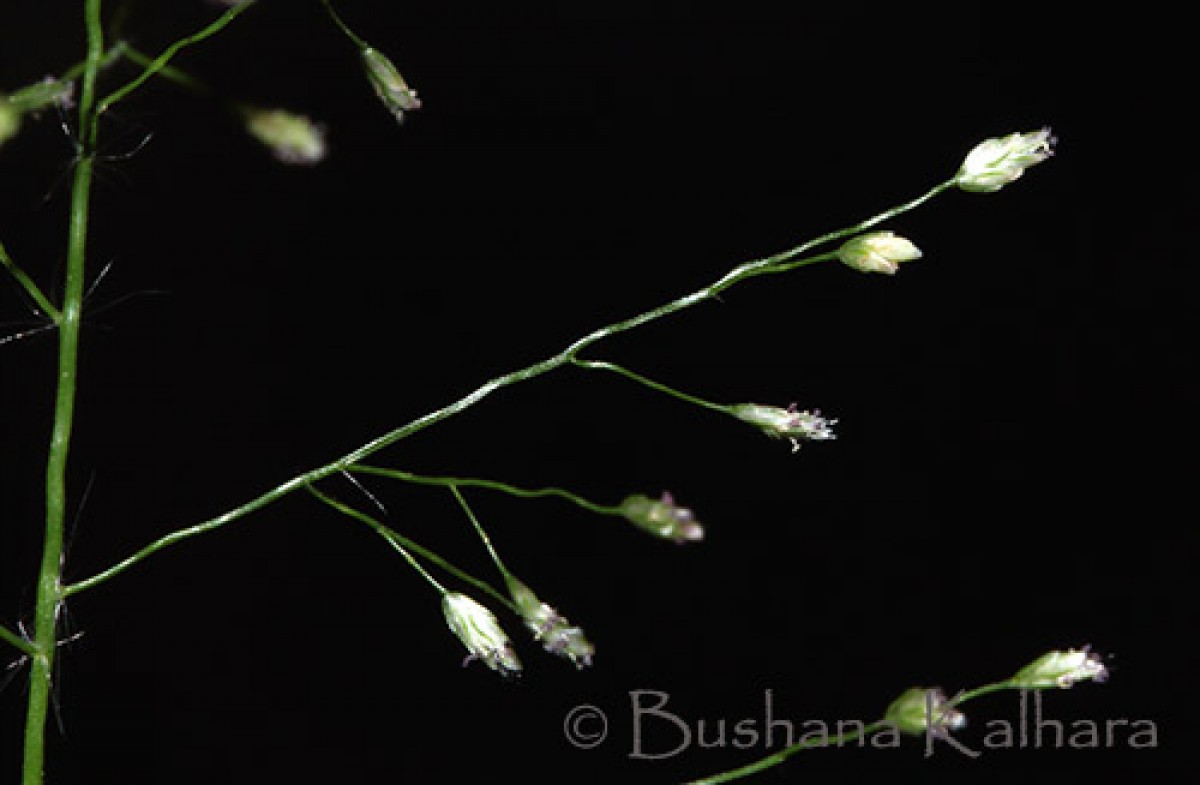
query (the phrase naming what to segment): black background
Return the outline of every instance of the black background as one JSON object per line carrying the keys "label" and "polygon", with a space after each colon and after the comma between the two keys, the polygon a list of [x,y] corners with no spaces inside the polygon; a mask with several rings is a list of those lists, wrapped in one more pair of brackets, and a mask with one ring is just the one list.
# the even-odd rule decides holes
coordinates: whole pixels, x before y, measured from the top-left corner
{"label": "black background", "polygon": [[[860,220],[947,178],[979,139],[1052,125],[1059,154],[996,195],[950,194],[889,224],[926,252],[892,279],[828,265],[738,286],[721,299],[598,346],[592,353],[711,399],[814,406],[839,419],[839,440],[789,451],[746,427],[619,380],[566,370],[508,390],[373,459],[412,470],[566,487],[604,503],[668,488],[707,525],[705,543],[678,547],[554,500],[526,502],[476,491],[469,497],[514,571],[587,630],[599,653],[585,673],[541,654],[507,616],[527,671],[509,684],[477,665],[464,669],[433,592],[370,531],[301,495],[171,550],[72,601],[58,687],[63,733],[51,733],[50,782],[676,781],[744,763],[764,752],[691,748],[664,761],[631,760],[630,690],[662,690],[687,720],[761,718],[768,688],[778,717],[871,720],[906,686],[938,684],[952,691],[1004,676],[1044,650],[1089,644],[1110,657],[1111,683],[1046,696],[1045,713],[1060,719],[1150,718],[1159,727],[1159,750],[1010,750],[969,762],[950,751],[828,751],[803,754],[759,781],[1028,779],[1070,782],[1112,771],[1167,780],[1195,732],[1194,654],[1176,636],[1195,625],[1193,507],[1182,504],[1192,475],[1194,297],[1184,278],[1194,259],[1193,135],[1186,124],[1190,56],[1171,16],[1000,7],[874,10],[865,5],[643,3],[342,3],[346,21],[395,60],[426,103],[399,128],[374,100],[351,48],[313,2],[265,2],[177,63],[227,96],[308,113],[328,127],[331,154],[317,169],[278,165],[217,105],[160,81],[117,109],[104,127],[105,154],[118,159],[154,131],[144,150],[105,166],[96,190],[90,269],[114,263],[89,300],[75,441],[68,580],[87,577],[169,530],[208,518],[604,325],[709,283],[735,264]],[[0,346],[3,437],[0,620],[29,619],[54,356],[52,332]],[[0,149],[0,239],[48,290],[62,270],[70,143],[51,112]],[[79,2],[0,7],[0,87],[11,89],[70,66],[83,50]],[[397,528],[484,576],[490,564],[445,491],[370,482]],[[137,3],[123,35],[153,53],[217,13],[204,3]],[[25,674],[0,693],[0,779],[16,778]],[[609,712],[608,743],[584,752],[563,739],[562,718],[582,702]],[[1013,695],[970,705],[976,745],[986,718],[1016,718]],[[29,312],[16,285],[0,293],[10,334]],[[668,731],[646,737],[647,752],[666,751],[679,739]],[[346,482],[327,481],[328,492],[361,502]]]}

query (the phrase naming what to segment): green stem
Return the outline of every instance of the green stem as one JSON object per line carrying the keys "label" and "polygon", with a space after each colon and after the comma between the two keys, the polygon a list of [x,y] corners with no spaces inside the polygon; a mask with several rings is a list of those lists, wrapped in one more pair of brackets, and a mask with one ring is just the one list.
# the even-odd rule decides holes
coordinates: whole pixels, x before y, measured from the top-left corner
{"label": "green stem", "polygon": [[[789,251],[772,258],[771,264],[778,269],[763,271],[768,273],[788,270],[811,263],[835,258],[837,254],[829,253],[803,260],[794,260],[814,247],[858,234],[902,214],[917,208],[946,191],[957,187],[957,176],[936,185],[920,196],[884,211],[855,225],[827,233]],[[784,262],[790,263],[783,267]]]}
{"label": "green stem", "polygon": [[[123,42],[117,42],[108,51],[104,53],[100,59],[100,65],[98,71],[103,71],[112,65],[115,61],[121,57],[127,45]],[[85,59],[65,71],[59,78],[63,81],[75,80],[86,73],[89,61]]]}
{"label": "green stem", "polygon": [[889,726],[881,720],[864,726],[858,729],[834,736],[823,735],[818,738],[804,740],[744,766],[704,778],[692,781],[686,785],[715,785],[747,777],[779,764],[791,756],[803,750],[843,745],[859,738],[864,738]]}
{"label": "green stem", "polygon": [[621,375],[647,387],[669,395],[686,402],[690,403],[725,414],[732,415],[732,407],[727,405],[719,404],[688,394],[646,377],[616,364],[603,361],[589,361],[573,358],[572,363],[578,367],[593,370],[609,371]]}
{"label": "green stem", "polygon": [[1014,689],[1030,689],[1021,685],[1015,684],[1012,681],[1006,680],[989,684],[960,693],[947,703],[947,708],[953,708],[982,696],[996,692]]}
{"label": "green stem", "polygon": [[194,525],[174,531],[152,542],[125,559],[85,580],[75,582],[65,587],[65,595],[69,597],[98,585],[131,567],[151,555],[171,545],[215,530],[250,513],[266,507],[287,495],[340,471],[341,467],[331,464],[298,476],[247,502],[215,517]]}
{"label": "green stem", "polygon": [[825,253],[800,259],[783,262],[773,265],[763,271],[763,274],[776,274],[789,272],[798,268],[819,262],[837,259],[838,255],[836,251],[832,251]]}
{"label": "green stem", "polygon": [[[78,109],[80,133],[80,152],[75,167],[71,195],[63,302],[56,319],[59,326],[58,369],[53,423],[46,468],[45,495],[45,525],[42,557],[38,574],[31,659],[31,669],[24,740],[22,785],[41,785],[44,777],[45,733],[57,640],[57,621],[63,602],[70,593],[62,580],[63,540],[67,493],[67,469],[77,389],[79,339],[82,313],[91,190],[100,114],[148,79],[152,69],[100,102],[96,102],[96,80],[105,60],[101,0],[85,0],[84,13],[87,47],[82,73],[82,86]],[[173,44],[156,62],[159,68],[178,50],[207,37],[223,27],[243,9],[239,6],[198,34]]]}
{"label": "green stem", "polygon": [[66,474],[76,395],[79,338],[84,290],[86,247],[96,133],[95,84],[104,51],[100,0],[86,0],[84,14],[87,41],[87,52],[79,108],[82,148],[75,170],[71,196],[64,294],[60,316],[57,382],[54,417],[47,461],[45,488],[45,524],[42,558],[38,576],[34,615],[33,653],[28,697],[24,744],[22,785],[40,785],[43,780],[46,725],[56,644],[57,620],[65,594],[61,578],[63,538],[66,503]]}
{"label": "green stem", "polygon": [[161,54],[148,63],[137,77],[108,95],[98,104],[96,113],[101,114],[126,97],[163,69],[178,52],[187,47],[203,41],[219,32],[254,3],[250,2],[242,2],[230,8],[218,18],[198,32],[174,42]]}
{"label": "green stem", "polygon": [[323,5],[331,18],[340,30],[361,50],[371,48],[366,42],[349,28],[337,13],[329,0],[322,0]]}
{"label": "green stem", "polygon": [[428,581],[443,594],[447,591],[418,563],[409,551],[417,554],[458,578],[489,594],[503,603],[511,606],[511,601],[493,587],[452,564],[435,552],[400,534],[370,516],[323,493],[312,486],[305,488],[315,497],[334,509],[369,526],[383,537]]}
{"label": "green stem", "polygon": [[5,627],[0,626],[0,639],[8,643],[30,657],[35,656],[39,654],[39,649],[23,637],[11,631]]}
{"label": "green stem", "polygon": [[368,525],[384,538],[396,551],[400,553],[413,568],[443,596],[447,590],[421,565],[405,546],[404,539],[395,533],[372,517],[361,512],[322,493],[310,485],[307,490],[317,498],[336,510],[344,514]]}
{"label": "green stem", "polygon": [[34,301],[39,310],[56,323],[60,321],[61,316],[58,308],[54,306],[42,292],[35,282],[13,261],[4,245],[0,241],[0,263],[19,284],[24,288],[26,292]]}
{"label": "green stem", "polygon": [[501,492],[521,498],[559,497],[571,502],[591,512],[604,515],[623,516],[621,506],[606,506],[597,504],[567,490],[554,487],[531,489],[522,488],[505,483],[486,479],[420,475],[396,469],[378,467],[362,464],[358,464],[348,468],[349,472],[368,474],[401,480],[409,483],[453,488],[458,487],[479,487]]}
{"label": "green stem", "polygon": [[442,595],[446,594],[446,590],[416,559],[403,545],[396,537],[392,536],[384,529],[377,529],[380,534],[391,546],[394,549],[401,554],[415,571],[416,571]]}
{"label": "green stem", "polygon": [[[851,226],[821,236],[789,250],[741,264],[713,283],[648,311],[597,329],[576,340],[555,355],[517,370],[492,378],[457,400],[379,436],[338,459],[300,475],[229,511],[196,525],[173,532],[149,544],[131,556],[103,571],[66,587],[67,596],[97,586],[171,544],[212,531],[272,503],[292,492],[338,472],[354,469],[356,464],[375,453],[442,421],[461,413],[498,390],[539,377],[572,362],[579,353],[602,340],[674,314],[712,298],[741,281],[760,275],[776,273],[783,264],[792,269],[832,258],[830,253],[804,259],[798,258],[813,247],[855,234],[918,206],[955,185],[952,179],[936,186],[917,198]],[[605,514],[615,514],[614,509],[591,505],[558,490],[547,489],[527,495],[558,495]],[[490,487],[519,495],[517,489],[507,488],[498,483]]]}
{"label": "green stem", "polygon": [[470,521],[500,573],[507,583],[511,583],[513,577],[503,562],[493,545],[488,535],[480,523],[456,485],[450,485],[449,489]]}
{"label": "green stem", "polygon": [[181,70],[175,67],[165,64],[155,68],[155,59],[126,44],[122,44],[120,54],[135,64],[158,76],[177,83],[198,93],[207,94],[211,91],[204,83]]}

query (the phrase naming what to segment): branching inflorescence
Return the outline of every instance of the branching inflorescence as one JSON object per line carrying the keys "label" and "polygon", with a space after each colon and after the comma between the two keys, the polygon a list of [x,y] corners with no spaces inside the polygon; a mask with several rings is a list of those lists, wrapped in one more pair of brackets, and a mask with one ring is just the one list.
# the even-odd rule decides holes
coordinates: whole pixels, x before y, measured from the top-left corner
{"label": "branching inflorescence", "polygon": [[[32,636],[0,627],[0,638],[32,663],[25,751],[24,785],[41,783],[46,711],[61,605],[68,597],[97,587],[171,545],[217,530],[301,489],[332,510],[373,529],[438,593],[448,627],[466,648],[468,657],[505,676],[521,672],[517,651],[491,609],[474,597],[445,585],[453,579],[516,615],[541,647],[580,669],[592,664],[596,649],[581,629],[541,598],[503,561],[464,494],[468,491],[490,491],[524,499],[554,498],[592,513],[624,520],[655,537],[681,544],[701,541],[705,531],[694,513],[665,492],[656,497],[635,492],[618,503],[601,504],[559,487],[522,488],[494,479],[426,475],[366,461],[410,436],[464,412],[498,390],[568,367],[616,375],[655,392],[749,425],[797,450],[806,442],[833,440],[836,420],[795,404],[717,403],[606,360],[585,358],[607,338],[628,332],[710,300],[735,285],[760,276],[786,273],[820,262],[837,260],[856,271],[891,275],[923,254],[912,241],[876,227],[948,191],[993,192],[1018,179],[1028,168],[1049,158],[1053,141],[1047,129],[986,140],[969,152],[957,173],[913,199],[853,225],[823,235],[779,253],[739,264],[710,284],[651,309],[591,331],[547,358],[488,380],[456,400],[381,435],[341,457],[303,473],[238,506],[196,524],[175,529],[103,571],[69,584],[62,581],[62,536],[67,457],[72,421],[92,170],[101,115],[156,76],[208,95],[203,82],[170,64],[176,54],[217,34],[251,6],[235,2],[211,24],[150,57],[120,41],[106,50],[98,0],[86,0],[88,47],[85,60],[62,75],[0,96],[0,146],[21,130],[24,117],[56,106],[78,112],[80,159],[74,173],[67,264],[61,302],[56,304],[0,245],[0,263],[29,298],[35,311],[59,332],[59,383],[46,483],[47,517]],[[382,479],[448,491],[486,549],[499,574],[502,588],[467,572],[372,515],[327,493],[319,485],[334,475]],[[880,721],[860,731],[865,735],[892,729],[903,732],[948,734],[962,724],[957,707],[971,698],[1001,689],[1049,689],[1104,676],[1103,662],[1085,650],[1048,653],[1009,679],[948,699],[938,689],[914,688],[895,700]],[[285,110],[224,103],[282,163],[315,165],[325,154],[325,129],[305,117]],[[327,0],[320,0],[333,22],[357,50],[367,83],[397,122],[422,104],[390,59],[352,30]],[[99,99],[96,84],[104,67],[123,58],[140,68],[135,77]],[[722,782],[758,772],[813,744],[802,744],[702,782]]]}

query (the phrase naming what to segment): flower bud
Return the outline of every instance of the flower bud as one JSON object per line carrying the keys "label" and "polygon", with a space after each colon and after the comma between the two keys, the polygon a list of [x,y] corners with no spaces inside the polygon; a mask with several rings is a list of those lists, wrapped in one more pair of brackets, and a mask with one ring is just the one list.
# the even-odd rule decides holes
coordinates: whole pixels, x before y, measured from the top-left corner
{"label": "flower bud", "polygon": [[919,735],[927,732],[935,735],[962,728],[966,725],[965,715],[949,706],[944,694],[939,688],[923,688],[915,687],[907,690],[891,703],[885,712],[884,721],[892,725],[902,732],[914,735]]}
{"label": "flower bud", "polygon": [[70,109],[74,104],[74,82],[60,80],[54,77],[47,77],[40,81],[25,87],[9,95],[7,100],[19,113],[35,112],[57,106]]}
{"label": "flower bud", "polygon": [[283,163],[301,165],[313,165],[322,160],[326,152],[325,134],[323,129],[304,116],[291,113],[281,109],[266,109],[250,108],[245,111],[246,128],[248,132],[271,150],[275,157]]}
{"label": "flower bud", "polygon": [[6,96],[0,96],[0,145],[2,145],[16,134],[20,128],[21,118],[21,114]]}
{"label": "flower bud", "polygon": [[595,648],[586,638],[581,628],[570,626],[569,621],[552,607],[541,601],[534,592],[518,580],[510,577],[507,581],[510,594],[527,627],[548,652],[564,657],[580,669],[591,665]]}
{"label": "flower bud", "polygon": [[656,536],[678,542],[697,541],[703,539],[704,534],[702,526],[695,518],[691,510],[677,506],[671,494],[665,491],[659,500],[653,500],[643,495],[633,495],[624,500],[621,505],[622,514],[638,527]]}
{"label": "flower bud", "polygon": [[772,406],[753,404],[741,404],[733,407],[733,412],[736,417],[761,429],[767,436],[777,439],[787,438],[791,442],[793,453],[800,449],[800,441],[827,440],[837,438],[830,427],[838,421],[834,419],[827,419],[821,416],[818,410],[798,410],[794,403],[785,409]]}
{"label": "flower bud", "polygon": [[975,146],[967,155],[956,177],[957,186],[967,192],[994,192],[1019,178],[1027,168],[1042,162],[1052,155],[1052,147],[1055,141],[1048,127],[1037,131],[1025,133],[1015,133],[1002,137],[988,139]]}
{"label": "flower bud", "polygon": [[475,659],[483,661],[489,668],[507,676],[519,673],[522,668],[509,640],[491,611],[468,596],[455,592],[446,592],[443,597],[443,610],[449,627],[469,651],[464,665]]}
{"label": "flower bud", "polygon": [[880,231],[857,236],[844,243],[837,252],[838,259],[850,267],[860,271],[893,274],[897,271],[899,263],[919,259],[923,254],[912,242],[889,231]]}
{"label": "flower bud", "polygon": [[398,122],[403,122],[405,111],[412,111],[420,108],[421,104],[416,91],[410,88],[393,63],[383,54],[371,47],[367,47],[361,50],[363,64],[372,87],[383,104],[395,117]]}
{"label": "flower bud", "polygon": [[1070,688],[1075,682],[1090,680],[1102,682],[1107,678],[1107,670],[1098,654],[1088,652],[1086,646],[1083,650],[1053,651],[1038,658],[1020,670],[1011,681],[1014,686],[1021,689],[1062,688]]}
{"label": "flower bud", "polygon": [[61,81],[51,76],[8,95],[0,94],[0,146],[19,131],[23,114],[39,111],[57,105],[67,108],[73,106],[74,83],[70,81]]}

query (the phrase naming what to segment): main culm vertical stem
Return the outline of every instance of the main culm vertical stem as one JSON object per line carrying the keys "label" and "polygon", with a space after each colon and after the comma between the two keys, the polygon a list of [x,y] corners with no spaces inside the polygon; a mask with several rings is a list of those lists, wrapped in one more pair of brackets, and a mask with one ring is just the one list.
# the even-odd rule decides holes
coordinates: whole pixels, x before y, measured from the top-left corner
{"label": "main culm vertical stem", "polygon": [[37,654],[32,655],[24,744],[22,785],[42,785],[44,775],[45,739],[57,642],[57,622],[64,596],[62,558],[67,492],[67,467],[76,396],[80,326],[84,288],[86,247],[96,132],[94,112],[96,76],[103,53],[100,0],[86,0],[84,16],[87,35],[87,58],[79,106],[80,150],[72,186],[63,301],[60,312],[58,358],[54,415],[45,480],[45,525],[42,558],[37,579],[33,642]]}

